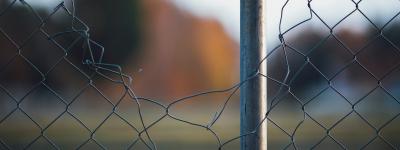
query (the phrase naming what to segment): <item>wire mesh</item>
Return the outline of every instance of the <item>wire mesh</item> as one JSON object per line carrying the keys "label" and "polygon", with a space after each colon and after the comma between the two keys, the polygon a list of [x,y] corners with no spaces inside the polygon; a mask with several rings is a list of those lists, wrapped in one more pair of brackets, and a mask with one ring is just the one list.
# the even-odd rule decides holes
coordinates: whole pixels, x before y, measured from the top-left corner
{"label": "wire mesh", "polygon": [[[380,26],[372,21],[359,6],[364,1],[349,1],[354,8],[337,22],[332,25],[324,20],[312,5],[317,2],[310,0],[304,2],[309,12],[310,17],[285,30],[282,29],[284,14],[289,0],[282,6],[279,34],[280,44],[268,52],[267,57],[259,64],[266,63],[270,66],[267,75],[255,70],[253,74],[243,81],[225,89],[207,91],[177,99],[167,104],[154,99],[137,96],[132,87],[132,77],[124,73],[119,65],[103,62],[104,48],[90,37],[89,28],[76,14],[73,0],[71,10],[62,1],[48,16],[43,16],[28,3],[23,0],[15,0],[0,10],[0,18],[4,16],[16,5],[21,4],[29,10],[37,24],[31,26],[32,30],[23,37],[14,36],[0,26],[1,35],[14,51],[10,53],[2,50],[2,56],[8,56],[0,70],[1,79],[0,88],[10,102],[5,102],[7,98],[2,98],[3,104],[8,105],[12,108],[0,118],[0,127],[2,131],[10,130],[15,127],[32,124],[38,133],[26,144],[18,147],[7,141],[11,138],[22,139],[25,131],[19,131],[17,136],[6,134],[0,138],[0,144],[2,149],[30,149],[37,143],[45,143],[53,149],[62,149],[59,144],[49,137],[48,131],[64,117],[68,116],[80,127],[84,140],[72,148],[80,149],[90,144],[96,145],[100,149],[109,149],[96,136],[104,126],[114,118],[118,119],[133,132],[138,135],[129,139],[130,143],[123,149],[137,149],[137,145],[141,143],[148,149],[158,149],[157,145],[149,131],[162,121],[168,119],[202,129],[212,135],[218,149],[222,149],[244,136],[251,136],[256,133],[257,129],[227,140],[222,140],[219,134],[215,131],[214,126],[221,118],[232,98],[239,90],[241,86],[250,80],[260,77],[268,79],[268,111],[262,123],[268,123],[269,136],[268,147],[275,149],[310,149],[327,148],[348,149],[363,149],[378,145],[379,148],[396,149],[400,148],[396,140],[400,137],[392,133],[398,130],[396,126],[400,108],[399,98],[394,87],[398,86],[398,79],[400,48],[383,32],[399,16],[400,10],[384,24]],[[204,124],[196,123],[174,115],[170,112],[172,107],[187,101],[193,101],[194,98],[215,93],[227,93],[223,103],[209,122]],[[336,32],[338,27],[355,14],[359,14],[371,25],[374,32],[370,39],[363,43],[357,48],[350,47]],[[88,123],[81,118],[82,114],[73,110],[73,105],[79,105],[80,97],[90,92],[94,93],[110,107],[109,112],[98,118],[98,123]],[[44,111],[53,116],[49,121],[44,123],[40,118],[35,118],[33,113],[24,106],[29,96],[34,95],[36,90],[45,91],[54,98],[62,109],[57,113],[49,113],[52,109],[39,106]],[[321,22],[328,33],[307,46],[295,46],[299,41],[287,39],[290,33],[313,20]],[[73,69],[78,76],[82,77],[83,83],[71,87],[75,92],[66,97],[47,81],[53,78],[52,73],[57,69],[65,70],[67,66]],[[45,40],[53,46],[43,50],[45,55],[54,59],[51,64],[39,64],[42,58],[36,60],[24,49],[37,39]],[[29,74],[34,82],[29,89],[18,89],[6,82],[9,77],[19,74],[18,70],[30,70]],[[70,19],[69,30],[50,32],[47,26],[51,17],[60,12],[66,13]],[[98,88],[96,81],[98,77],[118,86],[121,94],[112,99]],[[121,114],[118,110],[126,99],[136,104],[135,112],[139,117],[137,124],[132,123],[128,117]],[[162,109],[159,116],[156,120],[146,123],[143,102],[149,103]],[[24,120],[16,124],[6,124],[14,114],[19,114]],[[81,58],[78,62],[70,57],[78,46]],[[366,103],[387,100],[391,108],[377,104],[373,105]],[[335,110],[329,113],[333,118],[318,114],[331,107]],[[386,43],[385,50],[373,45],[377,43]],[[384,111],[377,116],[373,110]],[[8,22],[2,22],[1,25],[13,26]],[[11,73],[9,68],[15,69]],[[61,54],[56,55],[56,51]]]}
{"label": "wire mesh", "polygon": [[[288,144],[282,148],[307,149],[329,148],[328,145],[335,149],[399,149],[398,145],[393,140],[399,138],[395,136],[389,137],[387,132],[396,132],[396,128],[385,132],[390,124],[394,124],[399,115],[398,98],[392,87],[387,85],[397,81],[388,79],[393,77],[399,69],[399,47],[385,35],[385,30],[399,15],[399,10],[386,22],[380,26],[367,16],[360,5],[369,1],[340,1],[340,3],[350,3],[351,8],[347,13],[343,5],[344,16],[330,23],[322,17],[321,12],[331,10],[317,10],[312,6],[319,2],[310,0],[304,3],[309,11],[309,17],[286,30],[282,29],[283,16],[286,8],[290,1],[287,0],[282,8],[279,26],[279,37],[281,45],[270,52],[269,55],[280,51],[286,69],[280,79],[266,76],[270,81],[280,85],[277,95],[271,98],[269,112],[274,111],[274,107],[285,101],[285,97],[289,96],[303,115],[295,124],[291,130],[284,129],[282,123],[275,122],[271,116],[267,116],[269,122],[282,131],[289,139]],[[356,15],[372,26],[370,38],[356,47],[350,42],[354,42],[358,39],[342,39],[339,26]],[[306,49],[301,49],[308,46],[298,46],[299,41],[287,40],[286,36],[291,32],[302,25],[314,21],[320,22],[326,33],[316,40]],[[305,148],[298,134],[307,134],[307,132],[316,138]],[[301,132],[300,128],[308,121],[312,122],[312,130],[320,130],[321,135],[316,135],[311,131]],[[336,112],[336,118],[332,119],[326,117],[314,117],[329,110],[331,106]],[[302,94],[299,84],[309,84],[305,90],[311,90],[306,94]],[[313,38],[307,33],[303,33],[300,38]],[[383,106],[378,103],[389,103],[394,107]],[[351,74],[347,81],[345,77],[347,73]],[[377,44],[388,45],[381,47],[373,45]],[[318,110],[312,107],[319,107],[326,110]],[[398,0],[393,5],[398,5]],[[377,113],[380,111],[385,113]]]}

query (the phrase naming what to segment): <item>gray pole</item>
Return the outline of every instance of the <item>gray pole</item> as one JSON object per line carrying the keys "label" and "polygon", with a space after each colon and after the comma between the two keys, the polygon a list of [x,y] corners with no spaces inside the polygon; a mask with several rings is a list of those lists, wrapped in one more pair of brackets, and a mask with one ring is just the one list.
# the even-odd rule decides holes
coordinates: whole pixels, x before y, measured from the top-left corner
{"label": "gray pole", "polygon": [[[241,110],[241,135],[245,135],[249,133],[255,133],[241,137],[241,150],[267,150],[267,125],[265,120],[260,126],[258,126],[265,117],[267,105],[266,92],[266,78],[259,75],[257,77],[247,81],[248,78],[254,75],[258,68],[260,63],[266,55],[266,49],[264,31],[264,0],[241,0],[240,13],[241,11],[240,20],[240,31],[240,75],[241,81],[246,81],[240,88]],[[259,73],[266,74],[266,62],[263,62],[260,67]]]}

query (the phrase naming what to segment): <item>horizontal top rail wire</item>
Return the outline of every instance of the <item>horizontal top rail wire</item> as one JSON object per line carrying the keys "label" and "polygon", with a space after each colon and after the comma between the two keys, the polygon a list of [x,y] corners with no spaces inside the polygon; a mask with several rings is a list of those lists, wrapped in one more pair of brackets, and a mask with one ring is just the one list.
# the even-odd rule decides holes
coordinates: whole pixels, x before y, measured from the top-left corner
{"label": "horizontal top rail wire", "polygon": [[[390,120],[383,122],[381,126],[374,126],[366,117],[359,113],[355,107],[373,92],[380,89],[398,103],[400,102],[392,93],[383,86],[381,81],[399,69],[400,61],[387,72],[379,76],[370,71],[364,64],[359,61],[358,56],[372,43],[380,38],[384,40],[396,49],[396,55],[400,55],[400,50],[382,31],[399,15],[400,11],[381,27],[375,24],[358,6],[363,0],[358,1],[350,0],[355,8],[332,27],[312,8],[313,0],[304,1],[309,11],[309,17],[286,30],[282,30],[283,18],[286,7],[291,0],[287,0],[282,7],[279,25],[279,36],[280,44],[269,51],[267,55],[259,64],[266,63],[274,53],[280,52],[284,54],[282,59],[285,64],[284,79],[278,79],[266,74],[262,74],[258,69],[244,80],[226,89],[214,90],[202,92],[177,99],[165,104],[155,99],[137,96],[131,85],[133,81],[131,76],[124,73],[119,65],[106,63],[103,60],[104,48],[90,37],[89,28],[76,14],[74,1],[70,0],[73,7],[69,8],[62,2],[45,17],[41,16],[29,3],[22,0],[14,0],[0,12],[0,17],[18,3],[29,9],[39,23],[33,32],[27,36],[25,40],[20,43],[14,40],[11,35],[0,27],[0,35],[5,37],[16,49],[15,53],[5,66],[0,66],[0,74],[4,74],[6,68],[16,59],[20,59],[30,66],[42,78],[20,98],[16,96],[5,86],[0,84],[0,90],[4,91],[17,105],[13,110],[0,119],[0,126],[14,113],[19,111],[28,118],[40,130],[40,134],[23,148],[28,149],[42,138],[55,149],[62,149],[46,135],[46,131],[64,115],[69,115],[85,129],[91,135],[75,149],[80,149],[91,141],[103,149],[108,149],[93,136],[112,116],[116,116],[137,133],[138,137],[134,139],[126,149],[133,149],[138,143],[142,143],[149,149],[157,149],[157,144],[147,131],[166,118],[192,126],[205,129],[204,131],[212,134],[219,149],[245,136],[256,134],[258,127],[262,124],[268,122],[268,126],[275,126],[288,137],[288,143],[282,149],[299,149],[296,136],[299,128],[303,126],[304,121],[309,118],[326,132],[323,136],[309,148],[315,149],[325,141],[329,139],[342,149],[349,149],[344,143],[332,134],[334,129],[352,114],[358,117],[368,126],[375,131],[374,136],[362,145],[361,149],[366,148],[377,139],[381,140],[392,149],[399,149],[385,137],[381,133],[383,129],[394,121],[400,114],[396,113]],[[255,129],[228,140],[222,140],[213,127],[225,111],[229,102],[243,84],[258,77],[264,77],[271,83],[279,85],[277,92],[269,93],[268,108],[264,118]],[[331,75],[326,75],[314,63],[310,55],[316,48],[310,49],[305,53],[288,44],[286,35],[301,25],[313,19],[321,21],[329,33],[324,39],[312,47],[318,47],[324,44],[329,37],[335,39],[342,48],[352,55],[352,59]],[[224,102],[208,124],[199,124],[181,118],[170,113],[171,107],[194,98],[213,93],[229,93]],[[41,86],[59,99],[65,106],[63,112],[51,121],[48,125],[44,126],[39,123],[26,111],[20,105],[28,95]],[[78,115],[71,111],[70,107],[77,99],[90,88],[95,89],[113,108],[95,129],[91,128],[79,119]],[[352,109],[332,125],[328,127],[313,117],[307,109],[307,105],[327,90],[332,90],[343,98]],[[375,87],[355,102],[351,101],[332,84],[333,80],[342,72],[355,64],[359,66],[376,81]],[[338,25],[354,13],[360,13],[376,30],[375,36],[356,52],[347,46],[334,32]],[[71,101],[67,100],[46,83],[49,73],[56,68],[62,61],[66,62],[82,75],[87,81]],[[23,48],[38,34],[44,35],[48,41],[63,51],[64,55],[47,71],[40,70],[32,61],[23,54]],[[271,116],[271,112],[280,104],[287,94],[296,99],[296,103],[300,106],[303,115],[303,119],[296,123],[295,128],[292,132],[286,130]],[[297,96],[293,89],[294,81],[298,79],[308,65],[325,80],[326,86],[306,102]],[[60,11],[66,12],[71,17],[69,30],[51,34],[46,32],[44,28],[49,18]],[[107,80],[124,87],[123,93],[115,103],[98,89],[94,83],[93,76],[100,76]],[[124,98],[128,98],[137,105],[137,113],[140,117],[140,126],[132,124],[116,110]],[[149,124],[145,124],[142,105],[144,101],[160,107],[164,110],[160,117]],[[80,68],[68,58],[71,47],[80,44],[85,51],[81,63],[93,72],[88,73]],[[293,72],[293,68],[289,65],[291,61],[288,56],[288,52],[300,55],[304,60],[300,67]],[[61,45],[56,38],[76,33],[79,37],[68,46]],[[7,149],[13,149],[4,139],[0,139],[0,145]],[[111,77],[111,75],[119,76],[117,78]]]}

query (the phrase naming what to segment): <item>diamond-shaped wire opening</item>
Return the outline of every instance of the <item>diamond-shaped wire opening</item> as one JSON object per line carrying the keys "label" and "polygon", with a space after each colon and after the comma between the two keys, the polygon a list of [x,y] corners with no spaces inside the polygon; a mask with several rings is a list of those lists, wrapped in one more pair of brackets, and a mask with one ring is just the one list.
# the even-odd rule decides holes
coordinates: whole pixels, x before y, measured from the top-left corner
{"label": "diamond-shaped wire opening", "polygon": [[296,50],[289,46],[285,46],[285,48],[283,51],[283,47],[281,47],[275,51],[270,55],[270,59],[267,59],[268,69],[267,71],[268,77],[278,81],[286,83],[287,82],[293,77],[306,62],[305,60],[306,60],[304,56],[300,54],[298,50]]}
{"label": "diamond-shaped wire opening", "polygon": [[371,43],[371,44],[360,52],[357,56],[359,58],[359,62],[369,71],[374,75],[379,78],[383,77],[383,76],[396,66],[399,65],[400,53],[393,45],[386,40],[381,37],[376,39]]}
{"label": "diamond-shaped wire opening", "polygon": [[296,96],[304,103],[308,102],[310,100],[317,95],[322,91],[328,86],[328,81],[323,76],[320,72],[319,72],[309,63],[308,63],[300,69],[299,70],[290,81],[291,89]]}
{"label": "diamond-shaped wire opening", "polygon": [[[22,149],[24,148],[40,135],[40,130],[38,126],[23,113],[19,110],[17,110],[10,116],[7,119],[0,123],[0,139],[6,144],[13,149]],[[21,133],[23,133],[23,136],[21,136]]]}
{"label": "diamond-shaped wire opening", "polygon": [[372,0],[361,0],[359,4],[359,8],[372,22],[374,24],[380,28],[386,23],[390,21],[398,12],[399,14],[400,6],[400,2],[397,0],[385,0],[384,2]]}
{"label": "diamond-shaped wire opening", "polygon": [[20,1],[17,1],[16,3],[3,14],[0,17],[0,28],[2,28],[6,34],[7,34],[19,45],[23,44],[29,37],[39,26],[41,22],[27,6],[23,5],[22,5]]}
{"label": "diamond-shaped wire opening", "polygon": [[398,129],[400,125],[400,118],[398,115],[397,117],[383,128],[380,133],[384,139],[391,143],[392,144],[396,147],[400,147],[400,130]]}
{"label": "diamond-shaped wire opening", "polygon": [[51,36],[53,36],[56,34],[67,31],[71,31],[72,29],[71,25],[72,23],[73,17],[66,11],[61,7],[53,14],[53,15],[48,18],[47,23],[41,28],[45,31]]}
{"label": "diamond-shaped wire opening", "polygon": [[72,103],[68,109],[69,109],[72,114],[73,114],[81,121],[92,131],[97,128],[112,111],[113,106],[112,105],[106,98],[104,94],[103,96],[95,87],[91,86],[85,88],[81,94],[77,95],[76,99],[74,99]]}
{"label": "diamond-shaped wire opening", "polygon": [[[48,72],[65,54],[63,50],[61,49],[56,45],[50,41],[48,40],[46,36],[40,33],[33,35],[32,40],[31,40],[24,45],[25,46],[21,48],[22,50],[21,55],[22,55],[27,58],[30,62],[42,72]],[[52,56],[50,57],[42,57],[44,56]]]}
{"label": "diamond-shaped wire opening", "polygon": [[138,133],[128,124],[116,115],[112,115],[107,119],[104,124],[102,124],[96,132],[94,137],[98,142],[103,144],[103,145],[109,149],[127,149],[130,144],[138,137]]}
{"label": "diamond-shaped wire opening", "polygon": [[270,120],[274,121],[276,124],[286,132],[292,135],[298,125],[304,118],[304,112],[302,111],[302,107],[299,101],[297,101],[295,97],[290,94],[286,94],[286,95],[278,99],[276,105],[271,107],[271,111],[269,115]]}
{"label": "diamond-shaped wire opening", "polygon": [[337,75],[332,81],[333,87],[334,88],[342,95],[353,104],[355,103],[360,99],[367,94],[377,86],[377,82],[373,77],[372,75],[371,75],[357,63],[353,63],[344,70]]}
{"label": "diamond-shaped wire opening", "polygon": [[19,99],[23,97],[25,95],[38,83],[42,80],[42,78],[39,72],[31,65],[24,59],[20,56],[17,56],[2,70],[0,70],[0,84],[10,91],[10,92],[15,98]]}
{"label": "diamond-shaped wire opening", "polygon": [[90,77],[86,75],[81,72],[72,64],[68,61],[68,60],[64,59],[57,63],[52,70],[46,74],[46,80],[43,82],[47,85],[59,95],[67,102],[71,102],[80,91],[89,84],[90,80],[89,79]]}
{"label": "diamond-shaped wire opening", "polygon": [[[302,53],[305,54],[309,53],[314,47],[325,40],[330,34],[330,30],[319,20],[314,16],[312,19],[294,28],[286,33],[283,33],[283,37],[285,38],[285,42],[291,47],[292,47]],[[268,57],[271,58],[273,57]]]}
{"label": "diamond-shaped wire opening", "polygon": [[[298,1],[288,1],[283,10],[282,23],[281,25],[282,31],[285,31],[289,29],[303,21],[308,19],[311,17],[310,10],[307,5],[309,3],[303,2],[299,3]],[[286,1],[278,1],[282,4],[279,5],[282,6],[284,5]],[[297,17],[292,17],[295,16]]]}
{"label": "diamond-shaped wire opening", "polygon": [[359,12],[357,11],[352,14],[336,27],[333,34],[353,53],[357,52],[368,44],[375,36],[379,33],[375,27],[371,25],[367,19]]}
{"label": "diamond-shaped wire opening", "polygon": [[325,130],[313,120],[309,117],[307,116],[303,123],[301,125],[296,132],[296,133],[294,137],[295,139],[295,143],[298,149],[309,149],[314,145],[316,144],[324,138],[326,134]]}
{"label": "diamond-shaped wire opening", "polygon": [[343,120],[331,130],[331,135],[343,144],[346,148],[351,149],[359,149],[370,141],[375,135],[376,137],[375,132],[371,126],[370,126],[355,113],[353,112]]}
{"label": "diamond-shaped wire opening", "polygon": [[319,123],[323,125],[326,129],[331,127],[337,122],[350,112],[352,109],[351,104],[335,91],[333,89],[329,88],[311,101],[310,102],[306,104],[305,109],[308,114]]}
{"label": "diamond-shaped wire opening", "polygon": [[[323,1],[311,1],[311,7],[315,14],[313,15],[318,15],[321,19],[323,21],[330,27],[332,27],[338,23],[349,14],[353,11],[355,10],[355,4],[353,3],[349,0],[325,0]],[[340,8],[334,8],[333,6],[340,6]],[[337,3],[340,3],[340,5],[337,5]],[[340,11],[337,10],[340,9]]]}
{"label": "diamond-shaped wire opening", "polygon": [[353,55],[336,39],[332,36],[329,36],[326,40],[313,50],[309,55],[311,61],[325,76],[329,78],[333,76],[341,69],[347,64],[350,62],[353,57]]}
{"label": "diamond-shaped wire opening", "polygon": [[380,88],[378,88],[371,93],[366,97],[362,99],[359,103],[356,104],[355,109],[361,115],[370,123],[374,126],[374,127],[379,128],[383,125],[389,121],[394,117],[400,113],[400,106],[399,102],[398,102],[390,96],[384,91]]}
{"label": "diamond-shaped wire opening", "polygon": [[39,85],[41,86],[38,86],[23,99],[21,100],[20,107],[22,109],[27,113],[43,128],[50,124],[57,117],[66,109],[66,106],[60,98],[43,85]]}
{"label": "diamond-shaped wire opening", "polygon": [[76,148],[88,139],[89,139],[90,135],[90,131],[89,131],[81,124],[74,118],[70,115],[66,113],[59,118],[46,130],[44,134],[61,149],[74,149]]}

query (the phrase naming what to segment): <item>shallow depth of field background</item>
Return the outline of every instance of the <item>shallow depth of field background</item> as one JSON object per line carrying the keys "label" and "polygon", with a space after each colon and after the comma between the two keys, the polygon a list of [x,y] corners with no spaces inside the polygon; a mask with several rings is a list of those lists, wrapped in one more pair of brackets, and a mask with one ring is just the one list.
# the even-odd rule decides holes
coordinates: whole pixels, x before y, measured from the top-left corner
{"label": "shallow depth of field background", "polygon": [[[239,82],[239,0],[131,0],[121,1],[99,0],[76,0],[76,13],[90,28],[91,37],[105,47],[105,62],[121,65],[125,73],[133,77],[133,88],[138,97],[154,98],[165,105],[179,98],[204,91],[228,88]],[[218,147],[216,139],[207,130],[165,118],[148,131],[159,149],[212,149]],[[3,36],[0,36],[0,84],[10,90],[15,97],[20,98],[36,83],[42,79],[29,66],[17,59],[10,64],[6,64],[17,51]],[[381,90],[374,91],[356,109],[377,126],[400,113],[400,105],[394,99],[400,99],[400,70],[397,69],[394,73],[382,80],[382,85],[390,91],[394,98],[389,96]],[[171,109],[171,113],[185,120],[206,125],[213,119],[215,112],[219,110],[229,93],[221,93],[202,96],[178,104]],[[41,126],[46,126],[67,107],[44,89],[39,88],[27,96],[20,106],[34,118]],[[336,93],[328,89],[307,105],[306,109],[310,114],[324,125],[329,126],[351,111],[351,106]],[[16,111],[0,125],[0,140],[19,150],[40,134],[40,130],[20,112]],[[91,129],[96,128],[111,110],[112,106],[93,90],[87,90],[70,106],[70,110]],[[61,148],[70,149],[77,147],[91,135],[69,115],[64,115],[44,133]],[[375,87],[376,81],[357,65],[344,71],[333,81],[336,87],[351,101],[355,101]],[[17,2],[11,9],[0,16],[0,27],[19,43],[39,24],[26,7]],[[377,39],[359,59],[377,76],[381,76],[400,61],[396,47]],[[355,13],[333,31],[345,43],[354,50],[359,49],[376,33],[366,19]],[[117,117],[112,117],[95,133],[95,139],[110,149],[121,149],[130,144],[138,134]],[[50,73],[46,82],[65,99],[72,100],[82,86],[88,82],[77,72],[66,64],[61,63]],[[374,135],[373,129],[352,115],[332,131],[332,135],[352,149],[364,144]],[[311,56],[313,61],[329,76],[351,59],[351,55],[338,45],[337,41],[328,39],[326,43],[320,46]],[[314,19],[298,27],[287,35],[288,42],[303,52],[310,50],[329,33],[319,20]],[[36,37],[24,46],[23,54],[43,71],[59,57],[63,57],[63,53],[50,45],[44,37]],[[236,93],[223,114],[214,127],[223,142],[239,136],[239,93]],[[301,108],[292,97],[285,97],[279,105],[271,112],[270,117],[279,124],[282,129],[291,133],[303,116]],[[313,97],[325,84],[320,75],[311,69],[306,69],[291,86],[299,98],[306,101]],[[383,3],[366,0],[359,4],[377,25],[383,25],[400,10],[400,2],[394,0]],[[333,0],[312,2],[314,6],[329,25],[334,24],[354,9],[353,3],[343,0],[339,2]],[[280,10],[284,2],[279,0],[267,0],[267,10],[266,14],[268,52],[279,44],[278,29]],[[314,144],[325,135],[325,131],[308,118],[299,130],[296,136],[299,148],[305,149]],[[307,2],[291,1],[283,16],[283,31],[307,17]],[[280,149],[289,143],[290,139],[276,126],[268,124],[268,146],[273,149]],[[141,127],[136,103],[127,99],[122,101],[117,111],[132,124]],[[268,60],[268,75],[281,80],[285,70],[282,53],[272,53]],[[123,87],[110,83],[99,77],[94,79],[95,85],[114,102],[122,95]],[[68,28],[70,19],[60,11],[50,18],[48,25],[44,28],[51,33]],[[147,125],[159,118],[165,111],[154,104],[143,102],[141,107],[144,115],[144,123]],[[400,117],[396,119],[382,131],[382,135],[398,148],[400,142],[399,133]],[[58,5],[60,0],[25,0],[45,17],[52,9]],[[400,46],[400,25],[397,18],[382,31],[396,46]],[[17,105],[0,89],[0,119],[4,118]],[[292,52],[289,56],[292,61],[294,68],[306,61]],[[69,57],[75,64],[81,64],[81,54],[78,50]],[[269,99],[279,86],[269,81],[268,86]],[[224,149],[239,149],[239,139],[227,145]],[[45,142],[40,140],[32,147],[39,149],[49,148]],[[326,140],[320,149],[336,147],[332,141]],[[8,5],[10,1],[4,0],[0,2],[0,11]],[[84,148],[93,149],[94,143],[88,143]],[[144,144],[139,144],[133,149],[144,149]],[[377,148],[384,148],[384,144],[377,142]]]}

